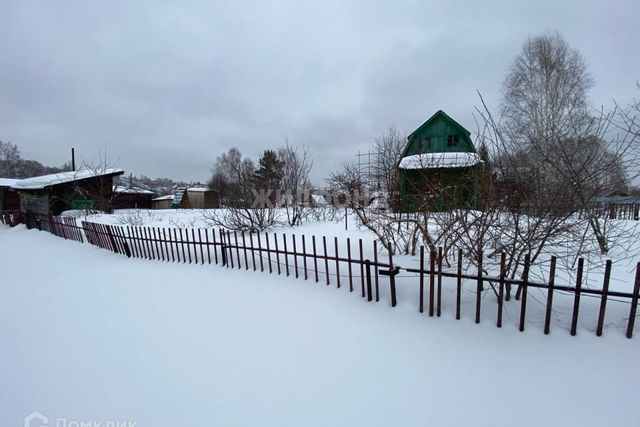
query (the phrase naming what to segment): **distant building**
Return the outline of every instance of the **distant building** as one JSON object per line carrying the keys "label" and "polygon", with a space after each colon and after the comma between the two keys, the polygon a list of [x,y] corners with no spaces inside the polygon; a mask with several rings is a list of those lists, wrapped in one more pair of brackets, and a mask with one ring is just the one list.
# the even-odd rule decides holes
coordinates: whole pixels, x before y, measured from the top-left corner
{"label": "distant building", "polygon": [[80,170],[47,175],[20,180],[13,184],[12,189],[17,191],[20,196],[20,207],[23,212],[28,212],[57,215],[66,210],[73,209],[92,209],[109,212],[112,210],[113,182],[114,177],[124,174],[123,170],[113,169],[107,169],[103,171],[97,171],[85,169]]}
{"label": "distant building", "polygon": [[0,211],[16,211],[20,210],[20,197],[18,192],[11,187],[20,180],[16,179],[0,178]]}
{"label": "distant building", "polygon": [[204,187],[193,187],[189,188],[182,188],[177,190],[174,197],[171,207],[173,208],[190,209],[211,209],[219,207],[218,193],[214,190]]}
{"label": "distant building", "polygon": [[155,194],[151,191],[139,188],[120,186],[115,186],[113,192],[112,205],[113,209],[152,209],[152,199]]}
{"label": "distant building", "polygon": [[172,206],[173,201],[175,196],[173,195],[164,195],[166,196],[156,197],[158,198],[153,198],[151,202],[152,204],[152,209],[170,209]]}
{"label": "distant building", "polygon": [[440,110],[408,136],[408,142],[404,149],[398,167],[400,187],[400,209],[409,212],[423,209],[438,210],[454,209],[460,206],[475,204],[479,187],[479,173],[483,163],[472,142],[468,131],[444,112]]}

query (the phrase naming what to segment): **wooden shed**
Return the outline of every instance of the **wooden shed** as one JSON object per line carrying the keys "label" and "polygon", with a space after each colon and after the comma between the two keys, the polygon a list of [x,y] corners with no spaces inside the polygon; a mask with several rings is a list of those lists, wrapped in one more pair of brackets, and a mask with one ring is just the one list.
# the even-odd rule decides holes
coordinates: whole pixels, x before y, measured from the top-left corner
{"label": "wooden shed", "polygon": [[482,161],[471,140],[469,131],[441,110],[440,110],[408,136],[408,142],[404,149],[398,166],[400,189],[400,209],[406,212],[429,209],[438,211],[475,205],[479,184],[479,175],[482,165]]}
{"label": "wooden shed", "polygon": [[0,212],[5,211],[20,211],[20,197],[18,192],[11,188],[20,180],[18,179],[0,178]]}
{"label": "wooden shed", "polygon": [[47,175],[20,180],[11,187],[20,193],[20,207],[23,212],[28,212],[57,215],[66,210],[73,209],[92,209],[109,212],[112,210],[113,182],[114,177],[122,175],[124,171],[115,169],[107,169],[99,171],[84,169]]}
{"label": "wooden shed", "polygon": [[173,201],[175,196],[173,195],[164,195],[166,196],[156,197],[158,198],[153,198],[151,202],[152,204],[152,209],[170,209],[172,206]]}
{"label": "wooden shed", "polygon": [[210,189],[206,187],[193,187],[189,188],[182,188],[177,190],[172,203],[172,208],[191,209],[211,209],[219,207],[218,194],[215,190]]}
{"label": "wooden shed", "polygon": [[112,205],[113,209],[152,209],[152,200],[154,193],[151,191],[135,187],[115,186],[113,190],[113,194]]}

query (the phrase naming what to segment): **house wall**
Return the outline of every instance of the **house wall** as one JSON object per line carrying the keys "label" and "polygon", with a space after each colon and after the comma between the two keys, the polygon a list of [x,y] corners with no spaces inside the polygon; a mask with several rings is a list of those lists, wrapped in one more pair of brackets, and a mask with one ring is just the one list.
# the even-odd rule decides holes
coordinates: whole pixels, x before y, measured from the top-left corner
{"label": "house wall", "polygon": [[[467,168],[448,168],[425,170],[401,170],[401,208],[405,212],[414,212],[421,209],[426,209],[434,211],[441,211],[465,207],[475,206],[478,190],[478,180],[480,165]],[[427,191],[433,193],[427,196]],[[420,206],[426,203],[426,206]]]}
{"label": "house wall", "polygon": [[165,199],[167,200],[162,200],[152,201],[152,209],[170,209],[173,201],[172,199]]}
{"label": "house wall", "polygon": [[19,190],[21,211],[45,214],[51,213],[57,215],[66,210],[71,209],[71,202],[74,200],[81,200],[86,199],[94,201],[94,209],[107,212],[111,212],[112,208],[111,204],[113,193],[112,187],[113,183],[113,176],[101,176],[63,184],[53,185],[42,190]]}
{"label": "house wall", "polygon": [[188,202],[185,206],[186,208],[199,209],[210,209],[218,207],[218,200],[217,195],[215,191],[187,191],[187,198]]}
{"label": "house wall", "polygon": [[20,191],[20,209],[24,212],[30,212],[42,214],[48,214],[49,212],[50,197],[47,191]]}
{"label": "house wall", "polygon": [[151,199],[152,199],[153,194],[121,193],[115,193],[112,201],[112,205],[113,209],[151,209],[152,205]]}
{"label": "house wall", "polygon": [[0,211],[6,210],[9,211],[15,211],[20,210],[20,198],[18,192],[7,187],[0,187]]}
{"label": "house wall", "polygon": [[[475,152],[475,149],[467,132],[460,127],[444,119],[436,119],[433,123],[418,131],[412,135],[409,141],[403,157],[422,153],[445,152]],[[448,135],[457,135],[459,139],[458,146],[448,146],[447,141]],[[426,141],[426,137],[430,139],[430,144]]]}
{"label": "house wall", "polygon": [[[453,209],[464,206],[474,206],[477,199],[481,166],[475,166],[464,168],[399,169],[400,191],[400,205],[393,208],[408,212],[418,209],[443,210]],[[411,134],[403,153],[402,157],[425,153],[476,152],[468,131],[444,113],[440,111]],[[456,145],[448,145],[448,135],[459,137]],[[428,199],[428,206],[419,206]]]}

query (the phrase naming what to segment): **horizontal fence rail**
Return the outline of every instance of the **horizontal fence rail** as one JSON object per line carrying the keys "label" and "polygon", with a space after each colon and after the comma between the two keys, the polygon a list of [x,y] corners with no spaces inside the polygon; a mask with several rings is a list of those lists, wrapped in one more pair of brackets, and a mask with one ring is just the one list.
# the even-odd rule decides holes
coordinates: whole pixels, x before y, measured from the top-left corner
{"label": "horizontal fence rail", "polygon": [[524,331],[526,324],[527,300],[531,289],[544,290],[544,334],[550,334],[555,294],[573,294],[570,334],[576,335],[582,295],[600,298],[595,334],[601,336],[604,330],[607,302],[612,298],[620,298],[629,304],[629,316],[626,329],[626,338],[632,338],[640,290],[640,262],[636,267],[634,287],[632,293],[609,290],[612,265],[610,260],[606,262],[602,289],[584,288],[584,258],[579,258],[574,286],[556,284],[556,257],[551,257],[548,282],[544,283],[529,279],[530,260],[527,256],[524,261],[524,269],[519,279],[507,277],[505,253],[501,254],[499,275],[490,275],[483,270],[481,250],[475,260],[476,274],[464,272],[462,249],[457,252],[455,271],[444,270],[442,248],[427,252],[422,245],[419,249],[419,267],[402,267],[394,264],[393,255],[374,240],[372,244],[372,259],[366,258],[362,239],[352,242],[350,238],[343,239],[270,232],[250,233],[208,228],[179,229],[175,228],[111,225],[82,221],[80,226],[74,218],[14,212],[2,212],[0,219],[4,224],[13,226],[23,223],[30,229],[42,230],[63,238],[91,245],[132,258],[194,264],[217,264],[229,269],[242,269],[296,277],[342,288],[348,285],[348,292],[356,292],[368,301],[381,301],[381,276],[388,278],[390,306],[395,307],[397,303],[396,278],[401,271],[415,278],[419,289],[417,306],[420,313],[427,311],[429,317],[440,317],[442,312],[444,278],[455,279],[448,284],[455,283],[455,318],[461,318],[463,283],[473,283],[475,323],[480,323],[483,296],[486,289],[493,289],[497,299],[496,326],[502,327],[505,301],[509,300],[511,286],[519,287],[515,297],[519,304],[518,330]]}

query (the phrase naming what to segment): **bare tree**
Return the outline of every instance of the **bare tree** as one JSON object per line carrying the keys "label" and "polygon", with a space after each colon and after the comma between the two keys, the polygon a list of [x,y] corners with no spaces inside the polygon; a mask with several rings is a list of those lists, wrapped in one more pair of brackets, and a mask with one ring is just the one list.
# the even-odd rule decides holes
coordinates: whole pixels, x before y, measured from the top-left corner
{"label": "bare tree", "polygon": [[[73,186],[73,197],[76,199],[91,201],[92,207],[88,207],[84,208],[87,215],[95,210],[110,212],[112,209],[114,194],[114,189],[118,184],[119,180],[119,176],[113,177],[112,173],[117,172],[117,168],[118,160],[110,157],[106,148],[98,152],[98,154],[90,159],[82,158],[80,164],[80,168],[73,172],[76,179]],[[93,185],[81,184],[77,180],[83,178],[95,178]],[[63,201],[52,198],[50,202],[53,209],[58,202],[59,204]]]}
{"label": "bare tree", "polygon": [[527,255],[533,264],[548,247],[557,252],[573,253],[573,261],[595,247],[604,255],[622,237],[619,228],[600,212],[591,208],[598,198],[625,187],[631,170],[637,170],[637,142],[630,132],[619,132],[612,128],[620,111],[593,111],[588,106],[587,94],[592,82],[581,54],[569,47],[558,33],[529,38],[504,81],[501,118],[496,121],[481,97],[482,108],[477,110],[481,119],[482,138],[492,147],[492,169],[491,190],[481,215],[492,218],[492,228],[500,230],[489,239],[494,252],[506,252],[509,256],[507,274],[513,277],[522,271],[522,261]]}
{"label": "bare tree", "polygon": [[202,215],[206,221],[214,225],[240,231],[261,231],[278,223],[279,219],[278,212],[268,198],[264,199],[259,198],[261,194],[256,187],[255,173],[256,169],[252,161],[247,158],[243,159],[239,150],[235,147],[218,157],[214,166],[213,175],[210,186],[216,182],[224,183],[225,194],[221,201],[225,209],[215,210],[205,210]]}
{"label": "bare tree", "polygon": [[376,162],[374,172],[374,178],[380,187],[374,190],[382,192],[391,206],[397,206],[399,187],[398,165],[401,159],[402,153],[406,143],[406,136],[401,135],[395,127],[391,126],[385,134],[375,140],[374,146],[374,150],[376,154]]}
{"label": "bare tree", "polygon": [[291,146],[288,141],[278,151],[278,156],[283,166],[282,172],[281,187],[282,193],[279,198],[283,203],[288,225],[293,226],[300,225],[306,213],[310,206],[309,199],[311,186],[309,177],[313,162],[308,148],[305,147],[300,150]]}

